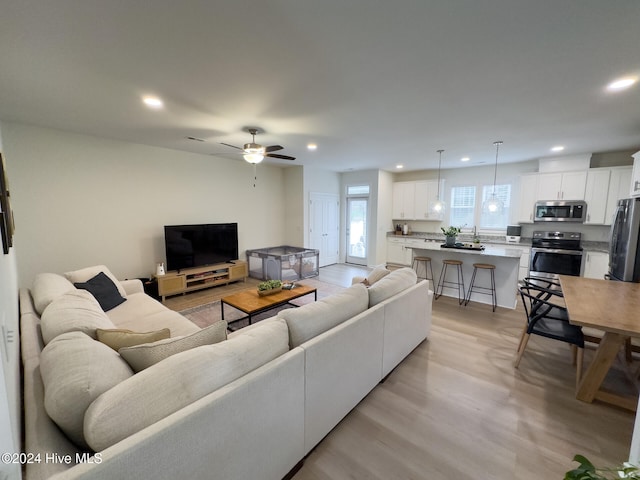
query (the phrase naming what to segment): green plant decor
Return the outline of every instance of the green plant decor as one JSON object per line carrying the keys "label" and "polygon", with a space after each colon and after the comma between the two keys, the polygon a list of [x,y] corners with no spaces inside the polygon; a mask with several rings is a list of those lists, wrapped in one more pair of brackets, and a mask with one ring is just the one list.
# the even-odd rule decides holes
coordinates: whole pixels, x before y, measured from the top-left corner
{"label": "green plant decor", "polygon": [[445,236],[450,237],[456,237],[461,232],[461,228],[457,227],[450,226],[445,230],[442,226],[441,229],[442,231]]}
{"label": "green plant decor", "polygon": [[580,464],[578,467],[570,471],[566,472],[564,480],[597,480],[630,479],[640,479],[640,467],[631,464],[626,462],[619,466],[610,468],[596,468],[588,459],[581,455],[576,455],[573,460]]}
{"label": "green plant decor", "polygon": [[281,280],[269,280],[262,282],[257,287],[258,291],[263,291],[270,290],[275,288],[279,288],[283,285],[282,284]]}

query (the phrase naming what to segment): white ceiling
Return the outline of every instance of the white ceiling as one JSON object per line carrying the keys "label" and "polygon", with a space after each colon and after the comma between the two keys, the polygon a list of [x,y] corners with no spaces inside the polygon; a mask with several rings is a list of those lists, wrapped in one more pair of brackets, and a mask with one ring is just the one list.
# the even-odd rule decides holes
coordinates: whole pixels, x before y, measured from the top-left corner
{"label": "white ceiling", "polygon": [[[257,126],[264,130],[257,143],[284,145],[281,153],[297,157],[296,163],[340,171],[374,168],[393,170],[398,162],[410,170],[438,167],[437,149],[444,148],[443,167],[461,166],[460,157],[471,156],[470,164],[495,161],[494,140],[502,140],[500,163],[551,157],[550,146],[565,144],[564,155],[640,148],[640,85],[615,95],[604,91],[605,84],[624,74],[640,75],[640,0],[228,0],[84,1],[0,0],[0,119],[199,153],[231,152],[219,142],[241,145],[251,140],[244,127]],[[147,93],[164,98],[164,110],[150,111],[139,100]],[[305,150],[308,142],[319,144],[316,153]],[[206,142],[187,141],[186,136],[202,137]]]}

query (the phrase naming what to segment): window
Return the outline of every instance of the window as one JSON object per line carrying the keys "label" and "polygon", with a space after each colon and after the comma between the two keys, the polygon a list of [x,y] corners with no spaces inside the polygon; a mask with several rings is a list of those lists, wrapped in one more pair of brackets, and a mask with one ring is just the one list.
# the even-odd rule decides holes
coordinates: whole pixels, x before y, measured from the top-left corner
{"label": "window", "polygon": [[475,208],[476,186],[454,186],[451,191],[450,214],[450,224],[453,226],[461,227],[465,226],[471,228],[475,223]]}
{"label": "window", "polygon": [[481,185],[453,186],[451,190],[451,197],[449,211],[449,215],[450,225],[460,227],[465,230],[470,231],[475,226],[482,230],[488,231],[505,230],[509,222],[510,215],[511,195],[511,184],[503,184],[495,186],[495,192],[497,197],[503,202],[504,208],[502,213],[497,215],[485,213],[482,210],[483,203],[490,198],[494,190],[493,184],[489,185]]}
{"label": "window", "polygon": [[369,195],[370,191],[370,189],[369,185],[355,185],[351,186],[347,186],[347,195]]}
{"label": "window", "polygon": [[[506,229],[509,221],[510,214],[511,184],[503,184],[501,185],[495,185],[495,191],[496,197],[503,203],[504,208],[501,214],[489,214],[481,211],[480,220],[479,225],[481,229],[490,230],[497,230]],[[493,185],[484,185],[482,191],[482,203],[491,197],[494,190]]]}

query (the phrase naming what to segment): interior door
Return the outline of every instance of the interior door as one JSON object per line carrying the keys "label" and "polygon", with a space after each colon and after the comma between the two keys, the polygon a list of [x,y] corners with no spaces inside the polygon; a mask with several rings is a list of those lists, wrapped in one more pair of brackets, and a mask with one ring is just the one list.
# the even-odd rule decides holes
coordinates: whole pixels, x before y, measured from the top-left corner
{"label": "interior door", "polygon": [[309,216],[309,221],[310,229],[309,236],[310,248],[319,250],[319,267],[338,263],[339,257],[339,196],[335,194],[315,193],[310,193]]}
{"label": "interior door", "polygon": [[367,265],[367,242],[368,197],[349,197],[347,200],[347,249],[346,262],[361,265]]}

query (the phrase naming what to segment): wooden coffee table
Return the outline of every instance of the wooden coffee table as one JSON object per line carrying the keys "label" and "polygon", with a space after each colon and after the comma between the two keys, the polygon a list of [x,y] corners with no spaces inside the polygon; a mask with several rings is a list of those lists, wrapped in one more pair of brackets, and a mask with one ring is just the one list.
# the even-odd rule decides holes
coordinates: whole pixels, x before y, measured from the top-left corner
{"label": "wooden coffee table", "polygon": [[274,294],[263,296],[259,295],[256,288],[246,290],[221,298],[221,313],[223,321],[224,319],[224,308],[225,304],[241,311],[247,315],[239,319],[232,320],[229,324],[248,318],[250,325],[254,316],[280,306],[288,304],[298,306],[289,302],[292,300],[310,294],[314,293],[314,301],[317,300],[317,289],[306,285],[296,284],[295,288],[288,290],[284,289]]}

